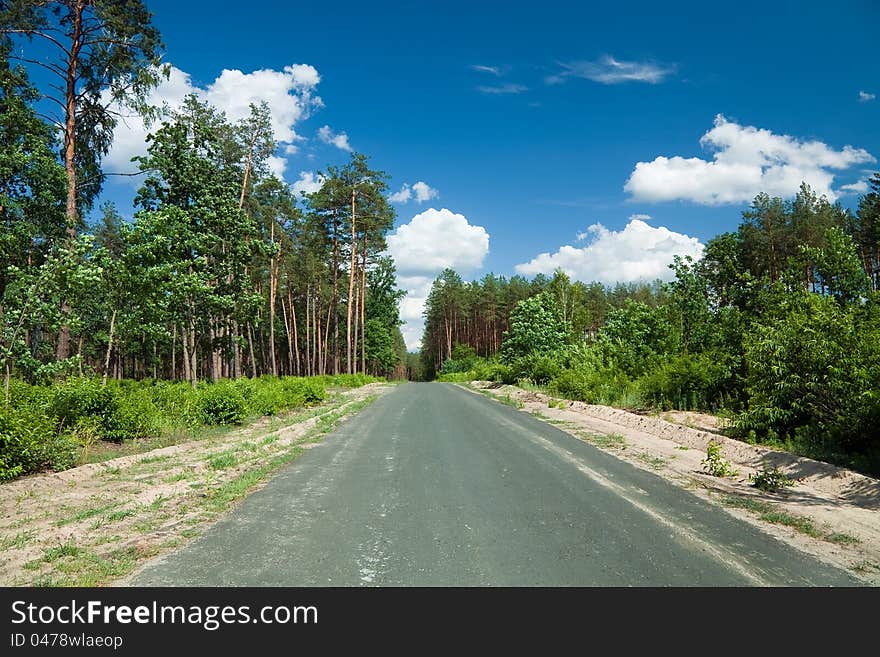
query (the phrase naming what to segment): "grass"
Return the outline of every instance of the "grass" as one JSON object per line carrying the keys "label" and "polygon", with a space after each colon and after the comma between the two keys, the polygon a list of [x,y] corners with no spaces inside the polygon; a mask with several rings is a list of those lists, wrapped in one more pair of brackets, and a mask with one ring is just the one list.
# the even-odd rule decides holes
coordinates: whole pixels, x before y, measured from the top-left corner
{"label": "grass", "polygon": [[70,517],[56,521],[52,524],[59,527],[76,522],[78,522],[104,513],[117,506],[117,502],[102,506],[83,510]]}
{"label": "grass", "polygon": [[21,532],[12,537],[6,538],[0,540],[0,551],[16,548],[22,548],[32,541],[35,536],[35,532],[31,531],[24,532]]}
{"label": "grass", "polygon": [[577,436],[598,447],[604,449],[625,449],[627,445],[625,438],[620,434],[615,433],[609,434],[598,434],[586,432],[577,432]]}
{"label": "grass", "polygon": [[654,470],[662,470],[668,463],[665,458],[644,453],[636,454],[637,458]]}
{"label": "grass", "polygon": [[209,467],[213,470],[220,470],[238,465],[238,459],[233,450],[218,454],[212,455],[207,460]]}
{"label": "grass", "polygon": [[860,543],[860,539],[845,533],[835,532],[827,532],[817,528],[811,518],[790,513],[781,509],[773,504],[747,496],[731,494],[720,495],[720,501],[727,506],[747,510],[757,515],[759,519],[765,522],[787,526],[805,535],[822,540],[842,545],[850,545]]}

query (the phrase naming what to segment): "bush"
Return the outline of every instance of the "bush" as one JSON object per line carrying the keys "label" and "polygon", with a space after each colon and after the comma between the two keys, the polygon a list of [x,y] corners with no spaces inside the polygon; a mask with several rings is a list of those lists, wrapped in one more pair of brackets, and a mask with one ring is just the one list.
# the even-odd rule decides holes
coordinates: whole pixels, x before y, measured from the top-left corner
{"label": "bush", "polygon": [[207,384],[198,391],[198,400],[197,407],[200,414],[200,419],[202,423],[210,425],[221,425],[240,424],[247,414],[247,404],[244,396],[234,382],[221,381],[211,384]]}
{"label": "bush", "polygon": [[637,397],[633,394],[634,388],[631,381],[623,372],[612,367],[603,367],[599,369],[593,369],[588,365],[581,365],[575,368],[563,370],[550,382],[550,391],[566,398],[593,404],[617,405],[626,400],[625,406],[639,406]]}
{"label": "bush", "polygon": [[116,395],[115,408],[104,439],[120,441],[157,437],[160,432],[159,411],[152,399],[149,389],[144,387],[119,390]]}
{"label": "bush", "polygon": [[707,453],[706,457],[701,464],[703,469],[706,473],[716,477],[722,477],[735,476],[738,471],[734,469],[729,461],[724,459],[721,455],[721,444],[714,440],[710,440],[707,447]]}
{"label": "bush", "polygon": [[644,375],[637,381],[637,385],[644,400],[656,407],[666,410],[672,409],[683,410],[701,410],[716,408],[719,404],[725,381],[725,372],[718,359],[704,354],[682,354],[672,357]]}
{"label": "bush", "polygon": [[67,433],[59,434],[56,430],[54,420],[45,413],[42,409],[28,406],[16,408],[0,405],[0,481],[10,480],[46,467],[57,469],[64,469],[73,465],[76,459],[76,443]]}
{"label": "bush", "polygon": [[117,411],[118,405],[114,395],[110,388],[102,386],[100,380],[83,377],[78,377],[69,379],[52,387],[52,393],[49,405],[49,412],[56,420],[58,429],[66,429],[74,426],[79,422],[87,418],[95,418],[103,431],[111,431],[114,424],[113,416]]}
{"label": "bush", "polygon": [[785,474],[777,467],[763,467],[756,473],[749,476],[753,486],[762,490],[772,492],[778,491],[785,487],[790,487],[794,486],[796,482]]}

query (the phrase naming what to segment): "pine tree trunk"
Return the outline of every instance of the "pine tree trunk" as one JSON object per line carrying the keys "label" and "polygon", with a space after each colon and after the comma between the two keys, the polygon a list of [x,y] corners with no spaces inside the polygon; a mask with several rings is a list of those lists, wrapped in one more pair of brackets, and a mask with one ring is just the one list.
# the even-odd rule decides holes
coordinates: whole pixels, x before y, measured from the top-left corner
{"label": "pine tree trunk", "polygon": [[354,286],[356,262],[356,191],[353,188],[351,201],[352,205],[351,215],[352,219],[351,232],[351,257],[349,277],[349,289],[347,309],[347,343],[346,347],[347,359],[347,373],[352,374],[352,353],[353,349],[352,336],[352,300],[354,292]]}

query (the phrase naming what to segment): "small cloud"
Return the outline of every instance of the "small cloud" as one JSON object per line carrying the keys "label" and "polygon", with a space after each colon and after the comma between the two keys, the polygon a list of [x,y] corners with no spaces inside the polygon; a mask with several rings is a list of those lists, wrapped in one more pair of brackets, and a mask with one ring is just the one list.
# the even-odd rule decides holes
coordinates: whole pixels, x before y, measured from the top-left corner
{"label": "small cloud", "polygon": [[674,65],[662,65],[651,62],[637,62],[618,60],[612,56],[607,55],[596,61],[577,61],[565,63],[560,63],[562,70],[545,78],[547,84],[561,84],[571,77],[587,79],[606,85],[630,82],[640,82],[654,84],[662,82],[676,70]]}
{"label": "small cloud", "polygon": [[865,178],[854,183],[840,186],[840,192],[844,194],[865,194],[868,190],[868,183]]}
{"label": "small cloud", "polygon": [[652,219],[651,215],[645,214],[633,214],[629,216],[630,221],[636,220],[645,221]]}
{"label": "small cloud", "polygon": [[483,94],[497,95],[512,94],[519,94],[529,90],[525,85],[510,83],[501,85],[493,86],[480,86],[476,88]]}
{"label": "small cloud", "polygon": [[499,77],[501,76],[501,71],[498,67],[481,65],[471,65],[470,68],[475,71],[486,73]]}
{"label": "small cloud", "polygon": [[873,100],[877,97],[875,94],[863,91],[859,91],[859,96],[858,98],[859,102],[868,102]]}
{"label": "small cloud", "polygon": [[351,151],[352,149],[348,140],[348,136],[345,132],[335,133],[332,130],[329,125],[324,125],[319,129],[318,134],[319,139],[323,142],[337,147],[338,148],[345,151]]}
{"label": "small cloud", "polygon": [[422,181],[418,181],[412,185],[404,182],[399,191],[392,194],[388,197],[391,202],[404,204],[411,200],[415,200],[418,204],[431,199],[439,197],[439,191],[431,187],[426,183]]}
{"label": "small cloud", "polygon": [[435,198],[439,196],[439,192],[422,181],[419,181],[412,185],[412,189],[415,194],[415,200],[419,203]]}
{"label": "small cloud", "polygon": [[311,194],[320,190],[324,182],[324,177],[309,171],[301,171],[298,180],[294,182],[291,186],[292,191],[298,196],[302,193]]}

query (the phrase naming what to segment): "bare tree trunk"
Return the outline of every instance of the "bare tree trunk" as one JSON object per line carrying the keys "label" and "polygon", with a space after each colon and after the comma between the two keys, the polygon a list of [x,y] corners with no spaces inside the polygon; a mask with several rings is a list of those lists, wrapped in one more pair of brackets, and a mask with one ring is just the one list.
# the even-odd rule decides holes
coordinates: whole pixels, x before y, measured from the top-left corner
{"label": "bare tree trunk", "polygon": [[172,358],[170,378],[173,380],[177,380],[176,361],[176,350],[177,330],[177,326],[176,324],[173,325],[172,342],[172,347],[171,354]]}
{"label": "bare tree trunk", "polygon": [[306,301],[305,334],[306,376],[312,376],[311,345],[310,333],[311,329],[310,314],[310,302],[311,290],[310,286],[307,286]]}
{"label": "bare tree trunk", "polygon": [[102,386],[106,386],[108,375],[110,359],[111,355],[114,336],[115,322],[118,310],[114,309],[111,316],[108,341],[105,357],[102,380]]}
{"label": "bare tree trunk", "polygon": [[284,296],[280,297],[282,309],[282,316],[284,321],[285,331],[287,339],[288,349],[288,361],[287,374],[292,376],[294,371],[293,356],[293,341],[291,328],[287,308],[286,308]]}
{"label": "bare tree trunk", "polygon": [[354,325],[352,345],[352,349],[354,353],[353,365],[354,369],[353,373],[357,373],[357,348],[359,336],[359,314],[360,292],[360,287],[358,284],[354,289],[354,297],[353,301],[354,305]]}
{"label": "bare tree trunk", "polygon": [[361,290],[361,370],[366,375],[365,346],[366,339],[365,322],[366,283],[367,248],[368,244],[367,234],[365,230],[364,237],[362,263]]}
{"label": "bare tree trunk", "polygon": [[352,222],[351,229],[351,257],[349,279],[349,289],[347,309],[347,344],[346,348],[347,358],[347,373],[352,374],[353,372],[352,368],[353,364],[352,359],[353,344],[351,339],[352,335],[352,302],[354,291],[354,286],[356,263],[356,190],[352,188],[352,195],[351,202],[352,206],[351,213]]}
{"label": "bare tree trunk", "polygon": [[[71,36],[71,44],[68,54],[65,95],[64,163],[67,180],[67,191],[65,212],[67,237],[70,244],[76,239],[78,225],[77,198],[76,153],[75,149],[76,135],[76,106],[77,94],[76,85],[78,60],[81,48],[82,24],[82,16],[86,4],[85,0],[77,0],[73,6],[73,30]],[[65,320],[59,331],[56,348],[56,359],[60,361],[68,358],[70,349],[70,327]],[[62,315],[66,317],[70,311],[70,307],[65,298],[62,302]]]}
{"label": "bare tree trunk", "polygon": [[234,361],[233,364],[234,378],[238,379],[242,377],[241,356],[241,347],[239,342],[240,336],[240,328],[237,320],[233,320],[233,357]]}
{"label": "bare tree trunk", "polygon": [[295,305],[289,289],[288,291],[288,300],[290,305],[291,321],[293,327],[294,347],[296,362],[296,375],[301,376],[301,356],[299,346],[298,326],[297,323]]}
{"label": "bare tree trunk", "polygon": [[339,350],[339,337],[338,304],[339,300],[338,287],[339,253],[339,239],[338,234],[339,230],[338,211],[334,207],[333,216],[333,296],[331,307],[333,314],[334,337],[333,344],[333,375],[339,374],[340,359]]}
{"label": "bare tree trunk", "polygon": [[184,371],[184,375],[187,381],[192,382],[193,378],[191,372],[191,363],[189,355],[188,336],[188,331],[181,329],[181,338],[183,355]]}
{"label": "bare tree trunk", "polygon": [[197,345],[195,325],[191,319],[191,333],[190,337],[191,353],[191,361],[190,370],[192,387],[196,388],[198,380],[197,367]]}
{"label": "bare tree trunk", "polygon": [[257,365],[254,352],[253,341],[253,326],[251,321],[247,323],[248,336],[249,354],[251,366],[251,376],[256,379],[257,376]]}
{"label": "bare tree trunk", "polygon": [[[276,253],[270,261],[269,308],[269,339],[270,345],[271,367],[273,376],[278,376],[275,351],[275,343],[274,332],[276,293],[277,289],[278,270],[280,266],[281,246],[280,241]],[[275,220],[273,219],[271,224],[270,233],[270,240],[274,246],[274,236]]]}

